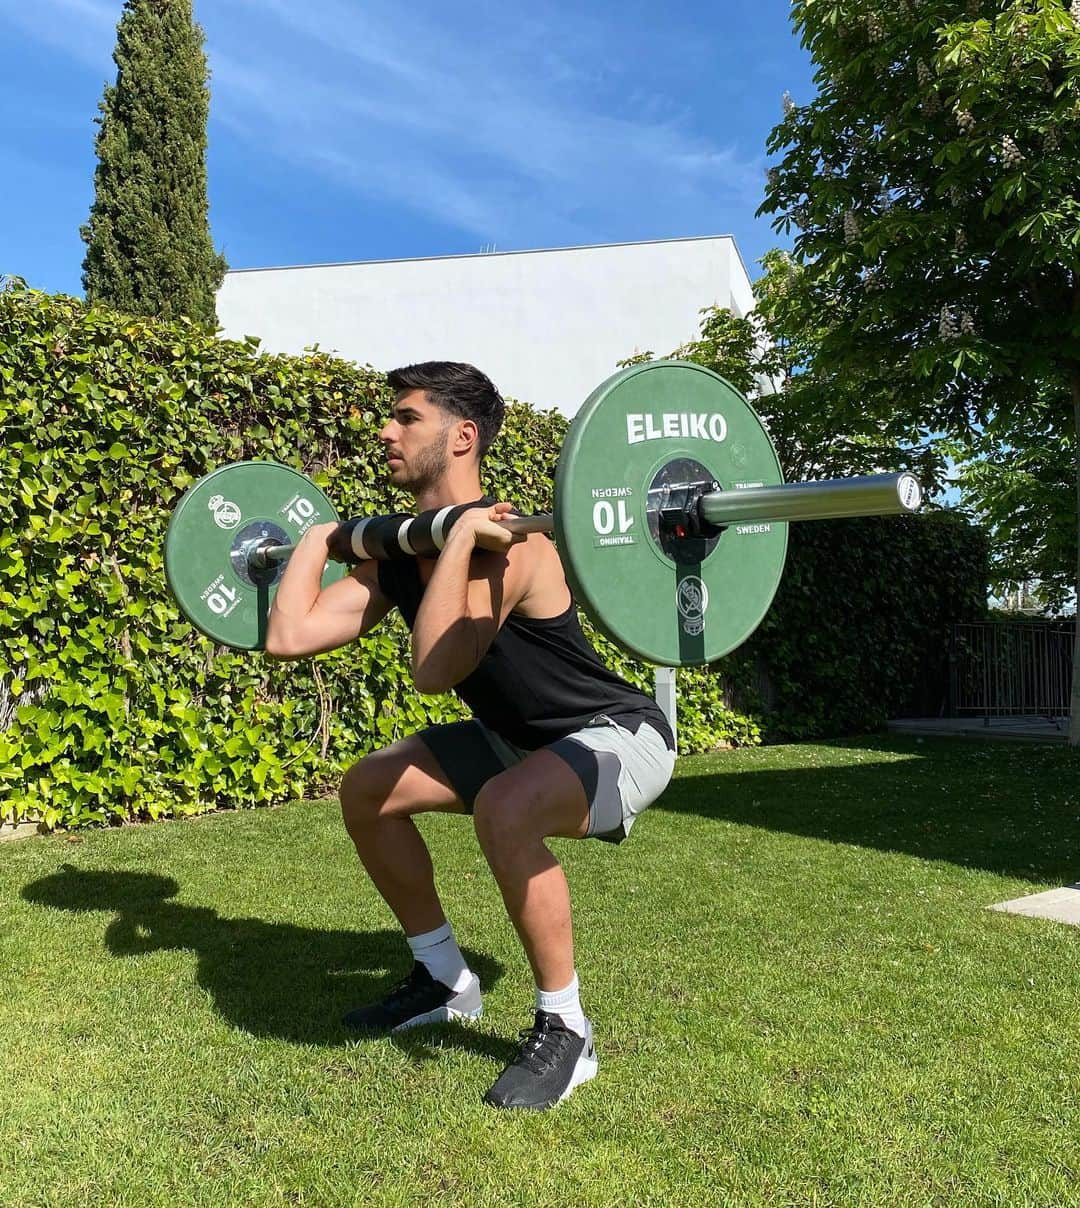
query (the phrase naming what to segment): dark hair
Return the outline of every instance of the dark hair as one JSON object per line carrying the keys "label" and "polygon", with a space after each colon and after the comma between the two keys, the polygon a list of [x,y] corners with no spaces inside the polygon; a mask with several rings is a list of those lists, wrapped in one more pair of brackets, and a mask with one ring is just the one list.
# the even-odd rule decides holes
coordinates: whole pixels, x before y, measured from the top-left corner
{"label": "dark hair", "polygon": [[392,370],[387,376],[388,384],[396,391],[423,390],[429,402],[454,416],[471,420],[477,424],[479,457],[484,455],[502,426],[505,406],[503,398],[489,378],[474,366],[465,363],[438,361],[411,365]]}

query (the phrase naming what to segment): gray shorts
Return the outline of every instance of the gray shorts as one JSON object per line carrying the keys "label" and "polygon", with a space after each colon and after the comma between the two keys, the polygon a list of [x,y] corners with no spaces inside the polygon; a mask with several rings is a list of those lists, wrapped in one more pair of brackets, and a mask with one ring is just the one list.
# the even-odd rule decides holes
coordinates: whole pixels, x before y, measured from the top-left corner
{"label": "gray shorts", "polygon": [[[603,715],[584,728],[541,749],[553,751],[569,764],[582,782],[589,805],[588,836],[617,844],[626,838],[638,814],[657,799],[671,780],[676,757],[657,730],[643,722],[635,733]],[[495,775],[522,762],[531,752],[512,744],[475,719],[428,728],[418,735],[430,749],[469,813],[480,788]]]}

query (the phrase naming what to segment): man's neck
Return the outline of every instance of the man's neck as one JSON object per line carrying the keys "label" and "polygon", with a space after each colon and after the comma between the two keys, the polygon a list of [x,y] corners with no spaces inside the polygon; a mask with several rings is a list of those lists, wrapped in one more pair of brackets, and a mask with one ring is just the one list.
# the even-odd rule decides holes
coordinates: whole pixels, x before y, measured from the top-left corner
{"label": "man's neck", "polygon": [[418,493],[416,497],[416,509],[418,513],[453,505],[473,502],[483,497],[478,473],[453,480],[448,477]]}

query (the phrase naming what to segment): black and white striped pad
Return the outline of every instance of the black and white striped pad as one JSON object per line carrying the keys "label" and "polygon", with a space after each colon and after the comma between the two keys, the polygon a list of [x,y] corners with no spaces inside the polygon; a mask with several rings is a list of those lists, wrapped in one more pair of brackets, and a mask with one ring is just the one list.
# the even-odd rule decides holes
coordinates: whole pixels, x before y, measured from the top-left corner
{"label": "black and white striped pad", "polygon": [[351,543],[353,552],[358,559],[394,560],[417,556],[434,558],[443,548],[452,526],[461,515],[477,505],[467,504],[428,510],[414,517],[406,513],[372,517],[360,520],[352,530]]}

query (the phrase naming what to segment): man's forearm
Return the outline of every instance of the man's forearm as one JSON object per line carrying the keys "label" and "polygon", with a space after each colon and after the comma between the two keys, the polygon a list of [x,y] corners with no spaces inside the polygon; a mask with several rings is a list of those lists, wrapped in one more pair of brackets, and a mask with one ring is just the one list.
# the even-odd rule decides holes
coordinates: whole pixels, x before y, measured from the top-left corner
{"label": "man's forearm", "polygon": [[469,584],[470,562],[476,546],[471,538],[455,539],[453,533],[440,554],[434,571],[424,593],[414,624],[412,638],[412,669],[417,687],[422,691],[443,691],[457,683],[474,668],[478,659],[476,625],[469,612]]}
{"label": "man's forearm", "polygon": [[321,581],[328,555],[325,536],[307,533],[297,544],[287,564],[282,580],[278,586],[268,619],[267,634],[269,638],[288,640],[289,636],[299,630],[312,610],[321,590]]}

